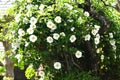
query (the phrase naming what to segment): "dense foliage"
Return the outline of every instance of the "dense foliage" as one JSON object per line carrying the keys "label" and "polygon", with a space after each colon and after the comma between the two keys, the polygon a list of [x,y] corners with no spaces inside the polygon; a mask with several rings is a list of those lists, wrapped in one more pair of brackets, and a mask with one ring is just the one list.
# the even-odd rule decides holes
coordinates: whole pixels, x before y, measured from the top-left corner
{"label": "dense foliage", "polygon": [[[120,39],[119,35],[120,31],[120,13],[113,7],[118,4],[113,0],[106,0],[108,1],[100,0],[102,1],[94,0],[77,0],[79,1],[57,0],[53,1],[49,0],[16,0],[14,4],[14,8],[9,11],[15,18],[8,27],[8,32],[7,39],[11,42],[12,48],[10,51],[9,57],[15,62],[15,66],[19,66],[22,70],[25,66],[29,66],[26,70],[25,74],[27,78],[32,80],[34,79],[39,80],[37,79],[44,80],[53,80],[59,79],[59,75],[60,76],[66,75],[61,80],[66,80],[70,79],[79,80],[83,78],[83,80],[96,80],[96,78],[92,78],[89,74],[81,72],[84,71],[92,71],[92,75],[99,77],[102,79],[108,80],[112,79],[116,80],[120,79],[119,71],[120,69],[120,53],[119,55],[120,47]],[[79,71],[81,74],[77,75]],[[87,75],[84,78],[83,75]],[[74,76],[71,78],[69,77]]]}

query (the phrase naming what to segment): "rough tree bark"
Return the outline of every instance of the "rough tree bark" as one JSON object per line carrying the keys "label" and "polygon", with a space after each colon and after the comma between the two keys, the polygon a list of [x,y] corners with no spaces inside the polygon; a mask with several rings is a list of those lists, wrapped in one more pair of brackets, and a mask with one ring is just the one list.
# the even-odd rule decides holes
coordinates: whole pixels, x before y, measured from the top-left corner
{"label": "rough tree bark", "polygon": [[[4,62],[5,63],[3,63],[5,67],[6,71],[5,77],[8,77],[14,80],[14,64],[8,57],[7,55]],[[5,52],[9,50],[10,49],[10,45],[9,45],[8,41],[3,41],[4,49],[5,47]]]}

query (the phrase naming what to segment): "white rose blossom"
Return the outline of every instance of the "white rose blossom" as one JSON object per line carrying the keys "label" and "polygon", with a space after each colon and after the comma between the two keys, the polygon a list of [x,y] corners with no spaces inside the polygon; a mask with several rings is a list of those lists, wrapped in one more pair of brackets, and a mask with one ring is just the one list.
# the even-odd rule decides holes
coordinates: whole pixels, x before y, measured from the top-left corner
{"label": "white rose blossom", "polygon": [[61,18],[62,17],[58,16],[56,17],[55,17],[54,21],[57,23],[61,23]]}
{"label": "white rose blossom", "polygon": [[33,35],[30,35],[29,39],[31,42],[35,42],[37,40],[37,36]]}
{"label": "white rose blossom", "polygon": [[42,10],[45,8],[45,5],[41,4],[40,3],[39,9]]}
{"label": "white rose blossom", "polygon": [[85,11],[84,14],[84,16],[89,17],[90,16],[89,12]]}
{"label": "white rose blossom", "polygon": [[75,55],[76,57],[77,58],[81,58],[82,56],[82,52],[80,51],[76,51]]}
{"label": "white rose blossom", "polygon": [[36,27],[36,25],[35,24],[31,24],[30,27],[31,28],[35,29]]}
{"label": "white rose blossom", "polygon": [[100,26],[96,25],[95,25],[94,26],[95,30],[98,30],[99,32]]}
{"label": "white rose blossom", "polygon": [[97,33],[96,38],[99,38],[100,40],[100,34],[98,34]]}
{"label": "white rose blossom", "polygon": [[51,21],[48,21],[47,23],[47,27],[51,29],[51,30],[55,30],[57,28],[55,24]]}
{"label": "white rose blossom", "polygon": [[113,46],[114,46],[116,42],[114,41],[116,40],[110,40],[110,44]]}
{"label": "white rose blossom", "polygon": [[90,33],[89,35],[88,33],[85,37],[85,41],[89,41],[91,37]]}
{"label": "white rose blossom", "polygon": [[54,39],[57,40],[59,39],[60,35],[58,33],[54,33],[53,36]]}
{"label": "white rose blossom", "polygon": [[25,31],[24,30],[20,28],[18,31],[19,36],[24,36],[25,35]]}
{"label": "white rose blossom", "polygon": [[62,32],[59,34],[64,37],[66,35],[64,34],[66,33]]}
{"label": "white rose blossom", "polygon": [[109,37],[112,38],[113,38],[113,33],[109,33]]}
{"label": "white rose blossom", "polygon": [[32,24],[36,24],[37,23],[37,19],[35,17],[31,17],[30,20],[31,25]]}
{"label": "white rose blossom", "polygon": [[100,41],[99,38],[95,38],[94,41],[96,45],[99,44]]}
{"label": "white rose blossom", "polygon": [[39,76],[43,77],[45,74],[45,72],[43,71],[39,71],[38,74]]}
{"label": "white rose blossom", "polygon": [[54,64],[54,68],[57,69],[61,69],[61,63],[59,62],[55,62]]}
{"label": "white rose blossom", "polygon": [[75,29],[75,27],[73,27],[72,26],[71,31],[74,31]]}
{"label": "white rose blossom", "polygon": [[101,55],[101,60],[104,60],[104,55]]}
{"label": "white rose blossom", "polygon": [[47,38],[47,42],[49,43],[53,43],[53,38],[49,36]]}
{"label": "white rose blossom", "polygon": [[94,29],[91,31],[92,35],[94,35],[95,36],[98,32],[99,31]]}
{"label": "white rose blossom", "polygon": [[70,38],[70,42],[72,43],[76,41],[76,36],[74,35],[73,34]]}
{"label": "white rose blossom", "polygon": [[25,46],[26,48],[29,44],[29,42],[25,42]]}
{"label": "white rose blossom", "polygon": [[67,3],[64,3],[65,6],[70,10],[74,9],[73,8],[73,6]]}
{"label": "white rose blossom", "polygon": [[34,33],[34,29],[30,27],[30,28],[27,29],[27,33],[29,34],[33,34]]}

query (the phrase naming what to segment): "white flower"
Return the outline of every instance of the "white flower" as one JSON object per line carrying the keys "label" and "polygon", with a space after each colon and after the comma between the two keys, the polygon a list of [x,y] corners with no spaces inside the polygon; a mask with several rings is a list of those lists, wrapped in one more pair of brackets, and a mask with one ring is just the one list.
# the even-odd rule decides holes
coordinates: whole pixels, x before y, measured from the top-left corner
{"label": "white flower", "polygon": [[96,25],[94,25],[94,28],[97,30],[101,29],[100,28],[100,26]]}
{"label": "white flower", "polygon": [[73,22],[73,19],[69,19],[66,21]]}
{"label": "white flower", "polygon": [[99,42],[99,38],[95,38],[94,41],[96,45],[99,44],[100,40]]}
{"label": "white flower", "polygon": [[45,75],[44,71],[39,71],[38,75],[42,77]]}
{"label": "white flower", "polygon": [[64,3],[65,6],[70,10],[74,9],[73,8],[73,6],[67,3]]}
{"label": "white flower", "polygon": [[54,64],[54,68],[57,69],[61,69],[61,63],[59,62],[55,62]]}
{"label": "white flower", "polygon": [[109,33],[109,37],[112,38],[113,38],[113,33]]}
{"label": "white flower", "polygon": [[36,27],[36,25],[35,24],[31,24],[30,27],[31,28],[35,29]]}
{"label": "white flower", "polygon": [[74,35],[73,34],[70,38],[70,42],[72,43],[76,41],[76,36]]}
{"label": "white flower", "polygon": [[62,17],[58,16],[56,17],[55,17],[54,21],[57,23],[61,23],[61,18]]}
{"label": "white flower", "polygon": [[116,40],[110,40],[110,44],[113,46],[114,46],[116,42],[114,41]]}
{"label": "white flower", "polygon": [[28,42],[25,42],[25,47],[26,47],[30,44]]}
{"label": "white flower", "polygon": [[28,28],[27,31],[28,34],[33,34],[34,30],[33,28]]}
{"label": "white flower", "polygon": [[80,51],[76,51],[75,55],[76,57],[77,58],[81,58],[82,56],[82,52]]}
{"label": "white flower", "polygon": [[65,36],[65,33],[63,32],[60,33],[61,36]]}
{"label": "white flower", "polygon": [[47,23],[47,27],[51,29],[51,30],[55,30],[57,28],[55,24],[51,21],[48,21]]}
{"label": "white flower", "polygon": [[12,42],[12,47],[15,51],[20,45],[20,41],[18,40],[14,40],[16,41]]}
{"label": "white flower", "polygon": [[75,27],[73,27],[72,26],[71,31],[74,31],[75,29]]}
{"label": "white flower", "polygon": [[35,42],[37,40],[37,36],[33,35],[30,35],[29,39],[31,42]]}
{"label": "white flower", "polygon": [[85,37],[85,41],[89,41],[91,37],[90,33],[89,35],[88,33]]}
{"label": "white flower", "polygon": [[101,55],[101,60],[105,59],[104,58],[104,55]]}
{"label": "white flower", "polygon": [[19,36],[24,36],[25,35],[25,31],[23,29],[19,29],[18,32]]}
{"label": "white flower", "polygon": [[18,59],[18,64],[20,62],[23,56],[20,54],[16,54],[18,55],[14,55],[16,56],[14,57]]}
{"label": "white flower", "polygon": [[84,16],[88,17],[90,15],[89,12],[85,11],[84,14]]}
{"label": "white flower", "polygon": [[97,33],[96,38],[99,38],[100,40],[100,35],[98,34]]}
{"label": "white flower", "polygon": [[41,10],[43,10],[45,7],[42,3],[39,8]]}
{"label": "white flower", "polygon": [[31,17],[30,20],[31,25],[32,24],[36,24],[37,23],[37,19],[35,17]]}
{"label": "white flower", "polygon": [[59,39],[60,35],[58,33],[54,33],[53,36],[54,39],[57,40]]}
{"label": "white flower", "polygon": [[98,33],[98,30],[93,29],[91,32],[94,36]]}
{"label": "white flower", "polygon": [[56,28],[57,29],[56,25],[54,24],[51,29],[53,32]]}
{"label": "white flower", "polygon": [[49,36],[47,38],[47,42],[49,43],[53,43],[53,38]]}

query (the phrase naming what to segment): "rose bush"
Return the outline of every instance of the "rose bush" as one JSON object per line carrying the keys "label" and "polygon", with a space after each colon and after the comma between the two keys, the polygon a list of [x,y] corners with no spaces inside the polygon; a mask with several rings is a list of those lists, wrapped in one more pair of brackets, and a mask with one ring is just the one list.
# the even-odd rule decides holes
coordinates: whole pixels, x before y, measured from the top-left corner
{"label": "rose bush", "polygon": [[[74,2],[68,3],[70,2],[66,0],[65,2],[57,0],[56,1],[46,0],[16,0],[12,11],[15,17],[14,21],[8,27],[11,34],[9,37],[10,42],[12,46],[12,50],[13,54],[11,54],[14,61],[16,63],[15,66],[18,66],[23,69],[26,64],[28,67],[26,70],[26,77],[29,79],[36,79],[45,80],[58,79],[56,78],[60,76],[58,75],[63,75],[68,73],[72,70],[77,70],[81,71],[92,70],[98,72],[102,75],[103,72],[103,74],[108,71],[109,73],[113,68],[112,66],[118,67],[116,68],[119,69],[118,65],[115,65],[115,63],[119,63],[119,43],[120,45],[119,38],[120,40],[119,34],[120,22],[119,18],[120,14],[115,9],[108,7],[104,8],[103,6],[105,6],[101,0],[99,4],[93,0],[91,0],[91,3],[93,3],[93,7],[95,6],[96,11],[98,12],[100,8],[105,12],[104,16],[108,18],[109,19],[111,24],[105,23],[107,25],[103,25],[105,21],[101,22],[94,17],[95,12],[90,12],[89,10],[85,10],[82,6],[78,5]],[[85,3],[84,0],[80,0],[81,3]],[[111,0],[108,4],[112,4]],[[102,13],[98,15],[96,16],[98,16],[102,14]],[[102,19],[104,19],[103,15]]]}

